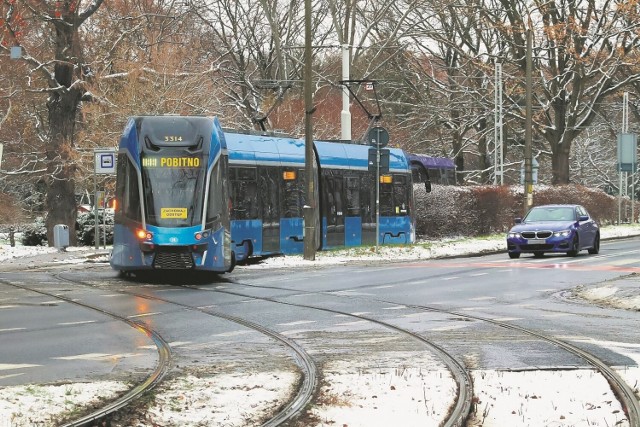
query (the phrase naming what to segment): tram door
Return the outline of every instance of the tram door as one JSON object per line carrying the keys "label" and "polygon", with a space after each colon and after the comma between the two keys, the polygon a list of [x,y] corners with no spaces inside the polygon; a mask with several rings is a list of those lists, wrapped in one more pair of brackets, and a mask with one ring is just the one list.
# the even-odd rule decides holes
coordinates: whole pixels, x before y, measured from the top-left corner
{"label": "tram door", "polygon": [[261,167],[258,173],[258,196],[261,208],[262,230],[262,248],[263,252],[280,252],[280,219],[278,173],[277,169],[272,167]]}
{"label": "tram door", "polygon": [[325,242],[328,247],[345,245],[345,233],[344,218],[345,214],[344,210],[346,207],[344,201],[343,176],[327,175],[324,177],[323,204],[323,216],[326,220],[326,233]]}

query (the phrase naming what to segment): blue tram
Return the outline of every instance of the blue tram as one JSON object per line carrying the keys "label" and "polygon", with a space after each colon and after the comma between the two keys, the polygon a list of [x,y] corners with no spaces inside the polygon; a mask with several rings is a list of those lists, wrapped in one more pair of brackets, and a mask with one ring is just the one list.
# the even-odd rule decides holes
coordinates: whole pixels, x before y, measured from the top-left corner
{"label": "blue tram", "polygon": [[[223,130],[216,118],[176,116],[141,116],[130,119],[121,138],[118,157],[114,241],[111,263],[113,268],[122,272],[151,269],[190,269],[229,273],[235,264],[253,256],[302,253],[303,249],[303,209],[306,203],[304,140],[279,136]],[[376,177],[369,170],[369,146],[317,141],[314,145],[314,197],[317,249],[376,244]],[[415,227],[411,170],[405,153],[398,149],[390,149],[389,171],[380,177],[380,210],[379,243],[412,243],[415,239]]]}

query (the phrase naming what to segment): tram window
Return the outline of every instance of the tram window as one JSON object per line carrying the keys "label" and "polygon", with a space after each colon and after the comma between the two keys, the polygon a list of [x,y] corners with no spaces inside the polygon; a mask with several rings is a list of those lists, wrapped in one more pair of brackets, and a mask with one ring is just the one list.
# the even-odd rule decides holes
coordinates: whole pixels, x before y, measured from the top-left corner
{"label": "tram window", "polygon": [[138,176],[135,168],[126,154],[120,154],[118,159],[117,182],[117,194],[119,194],[121,199],[116,207],[118,210],[117,214],[123,215],[128,218],[137,221],[141,221],[140,197],[138,181]]}
{"label": "tram window", "polygon": [[328,174],[323,176],[323,215],[326,217],[328,226],[340,225],[344,225],[344,214],[343,210],[344,206],[343,183],[343,177],[336,171],[329,171]]}
{"label": "tram window", "polygon": [[279,198],[278,183],[280,177],[277,169],[275,168],[263,167],[258,170],[258,197],[259,203],[262,213],[261,217],[264,222],[279,222],[280,215],[278,202]]}
{"label": "tram window", "polygon": [[258,217],[258,209],[259,205],[257,195],[257,172],[256,168],[230,168],[231,184],[231,201],[232,207],[231,218],[240,220],[247,219],[254,219]]}
{"label": "tram window", "polygon": [[440,169],[430,169],[429,172],[432,182],[439,184],[443,184],[443,178]]}
{"label": "tram window", "polygon": [[282,178],[282,189],[283,193],[282,202],[282,210],[284,218],[295,218],[302,217],[302,208],[304,204],[304,170],[297,170],[283,169],[281,174]]}
{"label": "tram window", "polygon": [[207,222],[214,221],[221,218],[222,210],[225,205],[223,198],[223,190],[220,164],[216,164],[212,171],[210,180],[207,211]]}
{"label": "tram window", "polygon": [[412,174],[413,182],[416,183],[420,183],[427,182],[431,179],[430,178],[426,170],[421,167],[413,167],[412,170]]}
{"label": "tram window", "polygon": [[394,183],[380,183],[380,216],[394,216],[393,199],[394,194],[393,191]]}
{"label": "tram window", "polygon": [[232,170],[236,173],[235,179],[239,180],[248,181],[255,181],[256,179],[257,172],[255,168],[235,168]]}
{"label": "tram window", "polygon": [[402,175],[393,175],[393,207],[394,211],[393,214],[397,216],[405,216],[409,214],[409,203],[408,194],[407,177]]}
{"label": "tram window", "polygon": [[375,223],[375,176],[368,173],[361,174],[361,185],[362,183],[360,194],[361,212],[361,216],[363,224]]}
{"label": "tram window", "polygon": [[455,171],[451,169],[442,169],[443,181],[444,184],[452,185],[456,185]]}
{"label": "tram window", "polygon": [[360,216],[360,211],[361,207],[360,202],[360,179],[357,177],[345,177],[346,185],[346,194],[347,212],[347,216]]}

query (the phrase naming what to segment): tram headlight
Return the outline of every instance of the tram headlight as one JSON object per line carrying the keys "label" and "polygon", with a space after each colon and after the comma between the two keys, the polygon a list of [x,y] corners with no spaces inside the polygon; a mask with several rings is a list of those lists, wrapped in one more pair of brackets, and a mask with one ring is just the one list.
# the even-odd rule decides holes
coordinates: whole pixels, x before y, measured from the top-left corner
{"label": "tram headlight", "polygon": [[203,230],[205,231],[200,231],[195,233],[194,236],[195,240],[198,241],[208,238],[210,235],[211,234],[209,230]]}
{"label": "tram headlight", "polygon": [[137,229],[136,231],[136,235],[139,240],[145,241],[152,240],[153,236],[154,235],[150,232],[146,230],[142,229]]}

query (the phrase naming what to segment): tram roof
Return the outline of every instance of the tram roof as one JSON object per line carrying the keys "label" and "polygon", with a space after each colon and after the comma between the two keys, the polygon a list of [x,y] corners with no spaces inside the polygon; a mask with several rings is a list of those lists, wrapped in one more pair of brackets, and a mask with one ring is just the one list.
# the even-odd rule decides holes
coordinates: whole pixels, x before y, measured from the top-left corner
{"label": "tram roof", "polygon": [[[247,134],[225,130],[225,138],[231,163],[251,165],[264,164],[272,164],[282,166],[302,167],[304,165],[305,143],[304,139],[267,135]],[[321,166],[342,169],[368,169],[369,146],[322,141],[314,142]],[[408,163],[403,151],[399,149],[390,149],[390,171],[405,171],[409,168]]]}
{"label": "tram roof", "polygon": [[408,154],[409,161],[419,163],[426,167],[435,167],[440,168],[455,169],[455,164],[453,159],[441,157],[434,157],[421,154]]}

